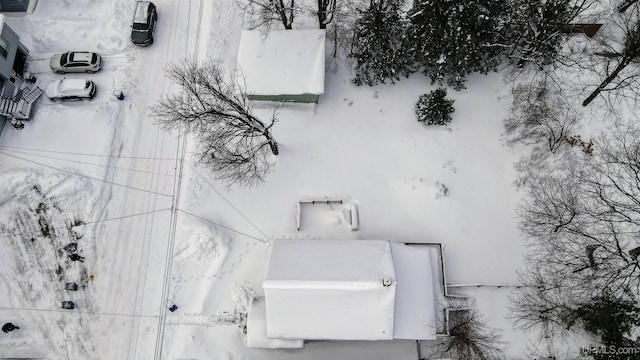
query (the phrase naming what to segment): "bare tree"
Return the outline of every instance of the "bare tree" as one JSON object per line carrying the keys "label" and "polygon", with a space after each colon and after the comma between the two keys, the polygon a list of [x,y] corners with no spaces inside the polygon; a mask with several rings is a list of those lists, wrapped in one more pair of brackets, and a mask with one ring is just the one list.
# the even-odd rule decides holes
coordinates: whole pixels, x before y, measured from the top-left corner
{"label": "bare tree", "polygon": [[367,0],[309,0],[305,1],[285,0],[236,0],[237,4],[244,12],[251,29],[261,28],[267,31],[273,23],[281,23],[285,29],[292,29],[293,20],[299,15],[310,16],[318,19],[318,28],[327,30],[327,38],[333,42],[333,57],[337,57],[339,49],[348,51],[353,35],[353,25],[355,21],[358,8],[365,5]]}
{"label": "bare tree", "polygon": [[631,63],[637,60],[640,55],[640,7],[636,4],[632,4],[631,10],[618,19],[619,23],[618,26],[623,34],[624,38],[622,46],[622,50],[617,49],[619,45],[614,42],[610,45],[608,50],[602,52],[608,56],[602,58],[608,61],[602,65],[602,71],[604,77],[601,82],[582,103],[584,107],[590,103],[601,93],[605,91],[616,91],[634,86],[637,81],[638,71],[626,72],[624,71]]}
{"label": "bare tree", "polygon": [[626,0],[618,6],[618,11],[622,13],[624,13],[631,5],[635,4],[638,0]]}
{"label": "bare tree", "polygon": [[273,22],[280,22],[286,30],[292,29],[292,24],[296,14],[299,10],[296,6],[295,0],[237,0],[238,5],[240,6],[248,17],[252,29],[265,26],[268,28]]}
{"label": "bare tree", "polygon": [[200,160],[212,169],[219,179],[231,184],[250,185],[263,180],[269,169],[270,163],[268,159],[269,151],[274,155],[278,155],[278,144],[271,134],[271,128],[276,121],[274,113],[268,124],[253,115],[251,104],[246,93],[237,80],[225,80],[221,65],[217,62],[197,63],[191,60],[168,65],[167,72],[169,77],[181,87],[182,92],[162,97],[161,101],[154,106],[153,111],[159,122],[166,129],[184,128],[198,140],[200,151]]}
{"label": "bare tree", "polygon": [[517,289],[512,299],[511,314],[516,326],[524,330],[538,329],[542,338],[563,338],[567,335],[566,320],[575,304],[567,295],[566,286],[575,286],[571,284],[565,284],[562,278],[547,269],[545,264],[536,259],[531,261],[528,267],[519,273],[521,287]]}
{"label": "bare tree", "polygon": [[567,100],[567,97],[563,96],[562,91],[555,83],[544,81],[516,85],[512,90],[513,104],[511,111],[511,116],[504,121],[505,127],[505,134],[508,138],[508,143],[512,144],[516,143],[535,144],[544,143],[549,151],[553,152],[566,143],[566,137],[572,134],[576,127],[579,114]]}
{"label": "bare tree", "polygon": [[445,358],[455,360],[483,360],[504,359],[503,349],[504,345],[497,333],[486,325],[486,322],[480,313],[475,309],[467,307],[458,308],[452,307],[450,314],[448,328],[448,336],[440,338],[436,343],[431,355],[430,356],[436,358]]}
{"label": "bare tree", "polygon": [[564,360],[586,360],[583,354],[573,348],[568,348],[562,345],[565,339],[554,337],[548,335],[542,334],[540,339],[530,339],[525,351],[526,358],[529,359]]}
{"label": "bare tree", "polygon": [[520,226],[525,235],[530,239],[529,267],[523,274],[524,287],[515,301],[515,317],[523,327],[538,326],[549,329],[567,328],[573,326],[576,312],[605,295],[616,299],[638,301],[640,292],[640,269],[637,256],[633,249],[637,248],[640,231],[640,130],[630,125],[617,124],[607,134],[594,142],[595,150],[592,156],[585,156],[582,163],[572,172],[566,172],[564,176],[542,175],[529,181],[524,203],[519,208]]}
{"label": "bare tree", "polygon": [[327,33],[327,37],[333,44],[332,56],[337,59],[339,51],[342,51],[346,54],[350,53],[355,30],[355,24],[358,18],[358,14],[367,7],[370,1],[362,0],[353,0],[349,1],[341,0],[336,0],[335,9],[332,11],[331,22],[325,25]]}
{"label": "bare tree", "polygon": [[512,317],[520,328],[528,330],[534,328],[540,331],[540,342],[548,342],[552,339],[563,339],[571,329],[579,326],[594,335],[599,336],[605,345],[614,345],[621,346],[628,340],[628,336],[640,323],[640,309],[636,304],[636,298],[623,293],[613,296],[606,290],[599,289],[589,282],[575,283],[575,277],[566,278],[560,269],[538,261],[541,259],[533,259],[527,271],[520,273],[523,287],[518,288],[516,294],[512,299]]}

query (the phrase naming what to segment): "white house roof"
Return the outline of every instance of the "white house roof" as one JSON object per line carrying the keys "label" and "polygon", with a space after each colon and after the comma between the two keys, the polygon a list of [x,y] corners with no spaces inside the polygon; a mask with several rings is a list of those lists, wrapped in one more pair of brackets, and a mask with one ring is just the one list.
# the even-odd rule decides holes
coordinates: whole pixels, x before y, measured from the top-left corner
{"label": "white house roof", "polygon": [[270,31],[266,38],[260,31],[242,31],[238,56],[238,75],[240,84],[246,84],[246,89],[249,94],[268,95],[324,94],[325,59],[325,30],[284,30],[280,31]]}
{"label": "white house roof", "polygon": [[[436,304],[437,252],[433,247],[369,240],[275,240],[272,245],[266,279],[263,284],[265,298],[252,308],[248,330],[252,338],[251,347],[297,347],[300,343],[291,340],[389,340],[393,339],[432,340],[436,339]],[[383,279],[390,279],[390,286],[384,286]]]}
{"label": "white house roof", "polygon": [[[267,335],[271,338],[298,339],[369,340],[393,340],[396,287],[395,276],[390,244],[386,241],[354,240],[275,240],[272,244],[266,280],[263,284],[266,303]],[[385,278],[391,281],[389,286],[382,285]]]}
{"label": "white house roof", "polygon": [[281,283],[285,281],[322,282],[342,283],[375,281],[376,283],[384,277],[393,277],[394,271],[391,255],[391,248],[388,241],[370,240],[275,240],[272,246],[267,274],[266,282],[276,281]]}

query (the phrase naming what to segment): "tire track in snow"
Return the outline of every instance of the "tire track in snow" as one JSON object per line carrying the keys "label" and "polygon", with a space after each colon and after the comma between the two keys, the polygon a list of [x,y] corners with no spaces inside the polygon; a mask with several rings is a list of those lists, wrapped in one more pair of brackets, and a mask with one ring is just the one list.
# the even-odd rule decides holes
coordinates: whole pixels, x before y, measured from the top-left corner
{"label": "tire track in snow", "polygon": [[[83,1],[71,1],[64,0],[65,4],[40,2],[35,14],[19,21],[17,28],[27,29],[32,36],[24,39],[34,55],[38,52],[51,52],[51,49],[60,49],[86,47],[104,53],[119,53],[131,47],[126,40],[128,35],[126,31],[115,36],[107,36],[116,34],[111,29],[127,29],[132,6],[123,6],[118,2],[109,0]],[[96,353],[91,348],[104,342],[99,333],[100,327],[94,325],[95,316],[69,312],[64,314],[42,315],[37,327],[52,349],[46,358],[65,358],[69,359],[96,358]],[[114,196],[110,186],[103,185],[94,192],[93,184],[84,186],[77,186],[78,193],[90,192],[92,197],[77,201],[79,208],[87,202],[94,205],[84,212],[94,218],[103,219],[108,217],[106,209]],[[113,111],[109,103],[103,103],[96,108],[98,116],[109,114],[115,117],[110,119],[114,123],[109,152],[117,155],[122,152],[122,128],[118,122],[122,108]],[[47,274],[46,269],[50,264],[51,256],[47,256],[37,249],[30,252],[30,257],[37,257],[39,261],[24,264],[15,276],[19,279],[24,277],[23,272],[30,268],[43,269],[37,273]],[[106,36],[90,40],[85,33],[76,34],[78,19],[92,19],[97,20],[90,26],[103,28]],[[96,254],[96,239],[105,234],[103,230],[105,226],[94,226],[92,236],[86,236],[85,248],[86,252]],[[92,311],[97,305],[90,292],[79,299],[84,310]],[[67,7],[69,16],[52,20],[46,6],[57,7],[50,13],[60,13],[59,7]],[[51,298],[42,296],[40,301],[58,302],[62,296],[57,296],[61,289],[48,287],[45,292],[53,294]],[[103,179],[112,179],[118,174],[108,170],[103,173]],[[60,26],[60,20],[69,22],[68,29]],[[27,298],[32,292],[24,290],[22,296]],[[135,56],[132,63],[123,64],[131,67],[135,67]],[[106,164],[113,164],[118,159],[112,158]],[[51,28],[62,29],[62,31],[50,32]],[[20,220],[21,226],[26,226],[26,221]],[[74,32],[71,36],[66,36],[69,31]],[[106,66],[105,71],[111,71],[110,67]],[[57,111],[54,106],[50,110]],[[99,353],[102,357],[106,353]]]}
{"label": "tire track in snow", "polygon": [[[77,275],[86,271],[83,263],[73,263],[66,257],[67,252],[62,248],[72,242],[77,242],[78,238],[69,230],[70,215],[66,214],[62,208],[51,194],[58,194],[63,197],[73,197],[70,193],[70,181],[77,180],[71,177],[57,174],[48,178],[46,184],[36,181],[26,181],[9,191],[20,195],[2,203],[1,212],[10,214],[8,223],[3,224],[0,228],[3,232],[17,233],[19,235],[7,237],[4,243],[12,254],[11,261],[3,261],[1,273],[10,289],[10,298],[20,302],[20,306],[30,305],[39,308],[49,308],[59,306],[61,300],[69,299],[70,294],[63,290],[66,281],[77,281]],[[75,329],[86,326],[87,316],[76,316],[72,313],[45,313],[36,321],[26,321],[30,336],[47,341],[38,341],[39,351],[46,351],[50,356],[56,354],[60,357],[73,358],[78,356],[89,357],[92,340],[91,334],[87,332],[75,333]],[[86,304],[91,302],[90,294],[79,291],[72,300]],[[17,351],[21,350],[3,347],[0,350],[0,356],[6,356],[5,351]],[[63,338],[72,338],[76,340],[59,347],[60,342],[65,343]],[[5,176],[22,176],[14,172]],[[25,314],[27,318],[32,314]]]}
{"label": "tire track in snow", "polygon": [[[170,23],[169,30],[170,36],[165,38],[169,45],[170,50],[165,51],[165,64],[171,61],[179,60],[183,53],[186,55],[187,49],[178,49],[187,43],[178,39],[178,35],[182,33],[177,29],[182,24],[189,24],[189,19],[185,22],[181,21],[181,11],[185,7],[177,2],[172,2]],[[149,226],[150,230],[144,232],[149,234],[145,246],[141,255],[141,260],[144,268],[139,277],[137,289],[142,289],[142,292],[136,291],[136,304],[137,308],[133,313],[140,313],[143,309],[142,304],[149,296],[153,297],[154,293],[147,295],[147,288],[152,287],[148,283],[147,272],[149,269],[150,248],[155,220],[155,216],[151,216],[149,223],[144,224]],[[138,349],[145,346],[145,343],[139,343],[141,334],[141,321],[135,318],[131,325],[131,339],[129,343],[128,357],[133,359],[137,358]],[[162,154],[168,134],[156,126],[157,136],[160,135],[160,139],[156,138],[156,143],[154,157],[158,157],[158,151]],[[169,236],[168,243],[163,245],[164,254],[169,257],[172,249],[171,233],[173,225],[169,223]],[[175,85],[169,83],[165,75],[162,80],[162,84],[161,88],[163,93],[170,91]],[[160,301],[156,310],[160,312],[160,316],[163,316],[165,311],[163,299],[154,299]],[[167,10],[160,5],[158,13],[159,21],[166,17]],[[176,194],[179,193],[179,186],[176,190],[177,162],[174,170],[174,200]],[[162,341],[160,330],[156,330],[155,336],[155,341],[156,345]],[[176,144],[178,154],[181,144],[180,135]],[[157,188],[160,184],[156,177],[155,183]],[[173,144],[170,136],[168,143]],[[165,272],[168,266],[165,263]],[[151,208],[155,207],[149,202]],[[157,197],[152,200],[157,202]],[[151,197],[147,199],[151,202]],[[154,291],[153,287],[150,290]]]}
{"label": "tire track in snow", "polygon": [[[163,278],[163,283],[161,297],[162,304],[168,297],[170,287],[176,231],[179,201],[180,200],[184,161],[186,154],[187,133],[180,134],[181,127],[179,128],[178,141],[176,151],[177,157],[181,160],[176,160],[176,168],[173,193],[174,199],[172,206],[172,214]],[[166,310],[160,307],[160,318],[158,321],[158,325],[156,337],[156,346],[154,354],[154,359],[162,359],[166,320]],[[189,57],[189,52],[190,44],[189,39],[193,0],[189,0],[189,5],[187,9],[187,19],[186,23],[187,27],[186,34],[187,39],[183,43],[185,47],[183,51],[185,57]],[[198,7],[198,19],[196,29],[196,34],[200,32],[202,8],[202,0],[196,0]],[[193,54],[197,54],[197,49],[198,43],[195,42]],[[176,88],[176,85],[170,84],[167,89]],[[176,49],[175,39],[178,37],[174,37],[174,51]],[[178,51],[173,52],[178,54]],[[177,60],[174,57],[173,61]],[[182,144],[179,140],[182,139]]]}
{"label": "tire track in snow", "polygon": [[[34,54],[50,51],[50,49],[92,49],[106,53],[122,50],[128,45],[126,31],[115,33],[111,29],[128,29],[130,18],[128,7],[112,1],[88,1],[84,3],[77,1],[67,4],[62,4],[58,1],[53,2],[40,0],[33,14],[22,18],[13,18],[7,19],[13,29],[20,33],[31,35],[21,39],[30,50]],[[94,29],[99,28],[98,33],[113,35],[96,38],[91,36],[95,31],[85,31],[77,32],[79,23],[84,27]],[[67,10],[60,12],[60,7]],[[49,31],[53,27],[57,31]],[[52,12],[57,17],[51,17]]]}
{"label": "tire track in snow", "polygon": [[[63,76],[70,77],[76,76],[81,77],[92,76],[92,78],[100,77],[104,73],[118,70],[136,63],[136,58],[133,54],[126,52],[121,52],[109,55],[101,54],[103,61],[101,70],[94,76],[83,73],[72,73],[66,74]],[[53,54],[49,55],[36,58],[29,58],[28,60],[30,73],[36,75],[51,75],[52,73],[49,63],[50,59]]]}
{"label": "tire track in snow", "polygon": [[239,325],[242,321],[232,314],[227,312],[223,313],[209,316],[206,315],[194,314],[170,315],[166,316],[166,325],[171,326],[181,326],[185,325],[192,326],[202,326],[209,327],[225,325]]}

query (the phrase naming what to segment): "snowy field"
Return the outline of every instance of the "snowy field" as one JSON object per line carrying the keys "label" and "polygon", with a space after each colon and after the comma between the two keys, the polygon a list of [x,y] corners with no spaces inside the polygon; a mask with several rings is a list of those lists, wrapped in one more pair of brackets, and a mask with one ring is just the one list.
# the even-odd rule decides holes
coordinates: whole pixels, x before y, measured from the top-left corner
{"label": "snowy field", "polygon": [[[92,102],[60,103],[39,99],[33,118],[20,132],[7,125],[0,139],[0,230],[0,322],[13,321],[21,329],[0,337],[0,358],[101,359],[416,359],[416,342],[317,342],[295,351],[254,350],[245,348],[237,314],[247,303],[248,287],[260,294],[271,238],[377,239],[404,242],[442,242],[449,284],[513,285],[525,250],[513,212],[520,197],[513,184],[516,174],[513,165],[525,152],[504,146],[502,121],[510,105],[509,88],[500,74],[470,77],[466,91],[450,92],[456,108],[450,128],[427,128],[416,122],[413,107],[419,96],[432,90],[429,80],[418,74],[395,85],[354,87],[345,64],[327,72],[325,92],[318,105],[286,105],[279,109],[274,134],[282,150],[266,183],[252,189],[228,188],[214,180],[206,168],[199,167],[192,155],[192,146],[181,133],[166,133],[155,124],[148,108],[163,95],[176,90],[165,76],[162,68],[185,57],[220,58],[229,73],[233,70],[243,18],[233,0],[156,0],[159,18],[154,45],[147,48],[135,48],[128,40],[134,1],[98,0],[40,1],[33,16],[6,19],[30,51],[29,70],[37,75],[39,87],[58,77],[47,68],[50,55],[70,49],[99,51],[104,57],[104,69],[91,77],[98,85],[98,94]],[[509,359],[524,359],[529,335],[514,331],[507,317],[509,288],[460,288],[451,289],[451,293],[471,295],[490,326],[501,330]],[[296,207],[299,200],[337,198],[358,204],[361,228],[355,232],[345,225],[340,209],[304,211],[303,228],[296,230]],[[65,282],[76,282],[83,287],[74,293],[64,290]],[[59,305],[66,300],[75,302],[76,310],[62,310]],[[266,105],[255,111],[264,118],[274,111]],[[111,94],[115,89],[124,91],[126,99],[120,102]],[[83,255],[85,262],[71,261],[69,254]],[[167,306],[176,303],[178,311],[168,313]]]}

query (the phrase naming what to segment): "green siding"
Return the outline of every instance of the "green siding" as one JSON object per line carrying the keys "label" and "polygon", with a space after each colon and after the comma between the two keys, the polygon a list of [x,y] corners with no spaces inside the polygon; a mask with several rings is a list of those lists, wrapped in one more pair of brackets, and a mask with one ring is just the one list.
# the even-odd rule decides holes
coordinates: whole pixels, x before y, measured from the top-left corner
{"label": "green siding", "polygon": [[251,94],[247,96],[251,100],[263,101],[286,102],[309,103],[313,103],[317,104],[319,99],[319,95],[313,94],[302,94],[290,95],[286,94],[276,95],[261,95]]}

